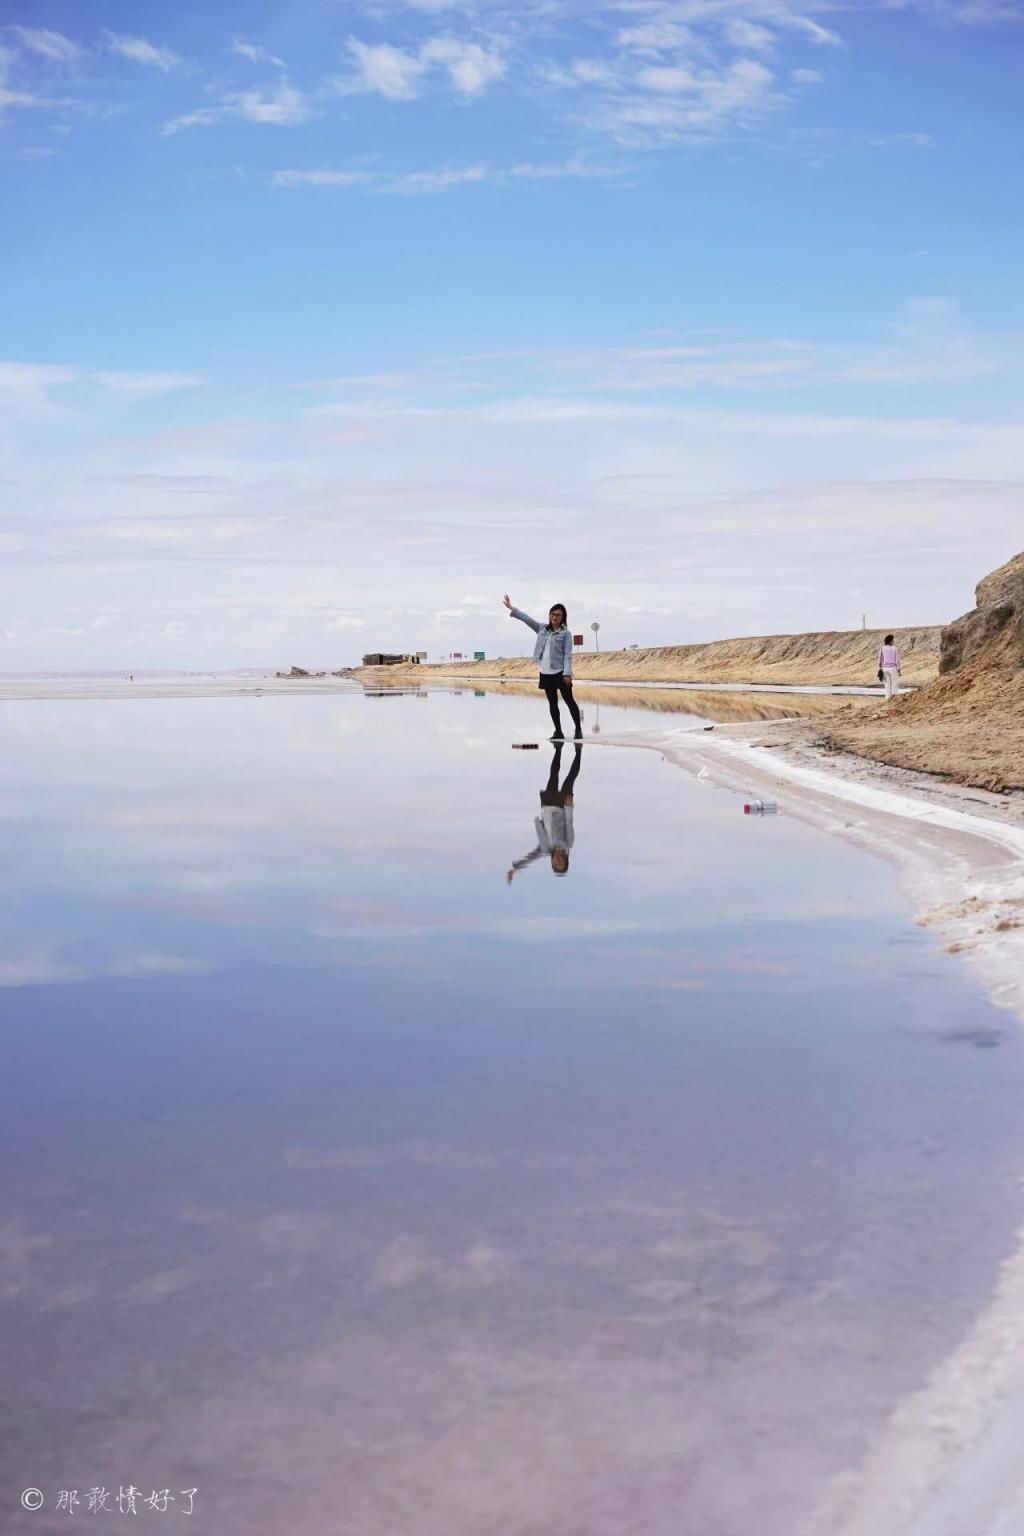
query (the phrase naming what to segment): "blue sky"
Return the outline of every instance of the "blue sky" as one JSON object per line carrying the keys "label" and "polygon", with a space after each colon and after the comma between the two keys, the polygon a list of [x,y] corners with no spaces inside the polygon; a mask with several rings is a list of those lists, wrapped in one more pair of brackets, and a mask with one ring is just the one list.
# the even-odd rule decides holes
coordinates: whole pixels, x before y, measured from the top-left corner
{"label": "blue sky", "polygon": [[7,6],[0,36],[0,171],[6,220],[0,336],[0,668],[346,663],[367,648],[511,649],[500,593],[536,610],[559,598],[579,625],[598,617],[608,643],[656,643],[779,630],[942,621],[969,606],[974,580],[1023,544],[1024,418],[1020,93],[1024,10],[1018,0],[803,5],[794,0],[525,0],[393,0],[202,6],[65,2]]}

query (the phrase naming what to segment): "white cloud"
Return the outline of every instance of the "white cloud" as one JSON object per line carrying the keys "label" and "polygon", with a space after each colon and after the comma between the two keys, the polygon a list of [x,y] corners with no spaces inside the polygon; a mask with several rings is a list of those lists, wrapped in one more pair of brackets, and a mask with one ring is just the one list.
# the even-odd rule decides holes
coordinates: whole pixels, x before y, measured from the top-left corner
{"label": "white cloud", "polygon": [[689,28],[677,22],[663,19],[643,23],[639,25],[620,29],[615,38],[617,48],[644,54],[655,54],[686,47],[691,43],[692,35]]}
{"label": "white cloud", "polygon": [[594,58],[581,58],[574,61],[570,67],[570,83],[576,85],[599,85],[613,83],[617,78],[615,69],[608,62]]}
{"label": "white cloud", "polygon": [[456,186],[486,181],[489,175],[487,167],[482,165],[447,168],[414,172],[397,178],[388,184],[387,190],[395,193],[411,195],[444,191]]}
{"label": "white cloud", "polygon": [[426,66],[418,56],[389,44],[368,45],[355,38],[349,38],[347,45],[359,72],[354,79],[342,83],[341,88],[346,91],[377,93],[391,100],[406,100],[414,98],[417,93],[417,83]]}
{"label": "white cloud", "polygon": [[287,67],[284,60],[272,54],[261,46],[252,44],[241,39],[235,39],[232,43],[232,52],[254,64],[268,63],[275,67],[283,69]]}
{"label": "white cloud", "polygon": [[240,119],[260,125],[293,126],[309,121],[315,114],[306,95],[282,80],[278,85],[270,89],[229,93],[215,106],[199,109],[170,120],[163,125],[161,132],[163,136],[170,136],[188,128],[214,125],[229,119]]}
{"label": "white cloud", "polygon": [[615,179],[627,173],[627,166],[617,167],[588,162],[579,157],[573,157],[565,161],[546,163],[523,163],[512,166],[507,173],[513,179],[542,180],[570,178],[589,179]]}
{"label": "white cloud", "polygon": [[742,124],[781,105],[785,98],[777,88],[773,72],[759,60],[742,57],[721,68],[692,70],[681,65],[661,64],[646,65],[631,77],[628,88],[601,96],[587,117],[592,126],[611,132],[620,143],[642,147],[717,135],[734,123]]}
{"label": "white cloud", "polygon": [[478,44],[449,38],[434,39],[423,48],[421,57],[428,63],[437,63],[447,70],[454,88],[466,97],[480,95],[489,84],[503,77],[506,71],[505,59],[498,52],[489,52]]}
{"label": "white cloud", "polygon": [[885,135],[877,135],[868,137],[867,142],[870,147],[882,148],[903,145],[920,149],[930,149],[935,147],[933,138],[931,134],[924,132],[903,131]]}
{"label": "white cloud", "polygon": [[101,371],[95,374],[96,380],[106,388],[116,393],[140,396],[153,396],[185,389],[195,388],[205,384],[206,380],[197,375],[171,371]]}
{"label": "white cloud", "polygon": [[106,31],[104,35],[105,45],[108,50],[130,61],[168,73],[182,63],[181,58],[169,48],[154,44],[143,37]]}
{"label": "white cloud", "polygon": [[276,186],[297,186],[304,185],[341,187],[346,188],[375,181],[377,177],[375,173],[356,170],[311,169],[307,170],[291,169],[284,169],[273,172],[272,184]]}
{"label": "white cloud", "polygon": [[72,367],[11,362],[0,362],[0,398],[6,415],[28,419],[40,419],[52,415],[54,408],[50,399],[50,391],[60,386],[72,384],[80,378],[80,371]]}
{"label": "white cloud", "polygon": [[[820,390],[823,386],[905,381],[966,383],[999,374],[1011,379],[1019,368],[1020,339],[1014,334],[988,335],[971,328],[948,299],[924,296],[909,303],[890,326],[885,343],[843,346],[786,339],[759,342],[699,340],[665,344],[569,349],[526,349],[484,357],[455,359],[449,365],[394,375],[393,388],[408,397],[402,405],[380,399],[388,378],[376,375],[322,382],[321,387],[363,388],[374,393],[372,401],[330,403],[310,408],[318,416],[437,414],[441,389],[449,403],[442,409],[465,417],[472,409],[494,419],[583,419],[589,416],[633,419],[652,411],[656,420],[678,410],[672,396],[697,391],[791,392],[796,388]],[[639,396],[656,397],[638,404]]]}
{"label": "white cloud", "polygon": [[1019,25],[1024,23],[1024,13],[1018,0],[887,0],[889,9],[914,11],[967,25],[1001,24],[1006,23]]}
{"label": "white cloud", "polygon": [[[5,457],[3,473],[17,487],[4,516],[4,559],[17,567],[2,624],[9,667],[59,665],[72,646],[94,665],[117,665],[117,656],[212,664],[349,662],[361,646],[355,618],[376,630],[389,603],[405,610],[380,642],[396,649],[460,649],[468,631],[488,653],[509,642],[503,613],[490,624],[483,601],[500,569],[513,592],[535,580],[527,552],[551,524],[580,527],[578,587],[594,603],[613,592],[625,608],[659,609],[683,581],[696,609],[617,628],[623,639],[654,643],[776,628],[827,627],[851,562],[876,584],[878,611],[902,598],[901,622],[934,620],[965,608],[948,586],[1005,558],[1024,477],[1024,425],[1004,403],[1020,396],[1019,338],[976,333],[945,298],[918,299],[872,346],[796,340],[740,341],[709,335],[628,346],[505,352],[412,363],[392,381],[353,377],[332,417],[308,415],[303,407],[327,397],[283,394],[280,417],[126,435],[149,407],[79,369],[23,362],[0,370],[0,420],[31,419],[25,450]],[[638,572],[628,552],[640,518],[659,554],[656,570]],[[879,565],[869,529],[888,514],[898,532],[893,559]],[[963,384],[999,368],[1007,378],[969,392],[971,409],[957,412]],[[107,631],[90,628],[93,609],[122,613]],[[434,645],[432,613],[459,610],[466,616],[442,621]],[[250,626],[286,615],[287,634]],[[65,394],[74,402],[74,419],[52,410]],[[115,439],[110,420],[120,408],[124,425]],[[352,427],[341,452],[331,433]],[[742,389],[736,410],[720,391]],[[343,573],[328,591],[324,570]],[[911,396],[906,379],[926,385]]]}
{"label": "white cloud", "polygon": [[656,92],[677,93],[699,89],[699,82],[690,70],[680,66],[656,65],[644,69],[636,76],[636,83],[642,89]]}
{"label": "white cloud", "polygon": [[405,173],[352,169],[283,169],[272,173],[272,184],[280,187],[317,186],[343,188],[363,187],[383,192],[409,195],[442,192],[460,186],[483,183],[502,184],[512,181],[544,181],[562,179],[616,179],[626,174],[626,168],[590,163],[578,156],[565,161],[544,163],[524,162],[505,168],[480,164],[458,167],[431,168]]}
{"label": "white cloud", "polygon": [[730,43],[738,49],[756,52],[768,52],[774,48],[776,40],[774,35],[766,26],[741,18],[733,18],[726,23],[726,34]]}
{"label": "white cloud", "polygon": [[236,94],[228,98],[232,112],[250,122],[284,126],[295,125],[309,120],[313,115],[313,110],[305,96],[301,92],[283,82],[271,91],[249,91]]}
{"label": "white cloud", "polygon": [[455,90],[469,99],[482,94],[489,84],[505,75],[506,63],[500,52],[489,51],[477,43],[446,37],[430,39],[415,53],[387,43],[367,44],[351,36],[346,44],[356,67],[356,74],[336,83],[342,94],[377,93],[391,100],[408,100],[416,98],[422,78],[436,69],[446,72]]}
{"label": "white cloud", "polygon": [[24,49],[52,62],[61,63],[74,63],[82,54],[84,49],[63,34],[49,29],[20,26],[12,26],[9,30]]}
{"label": "white cloud", "polygon": [[802,15],[788,14],[779,18],[782,23],[805,34],[814,43],[820,46],[843,47],[843,39],[839,34],[824,27],[812,19]]}
{"label": "white cloud", "polygon": [[31,92],[11,89],[6,86],[13,58],[12,52],[0,45],[0,123],[2,123],[2,115],[5,108],[41,108],[64,104],[50,101]]}
{"label": "white cloud", "polygon": [[825,76],[819,70],[803,68],[799,68],[791,70],[790,77],[795,84],[819,84],[824,83]]}

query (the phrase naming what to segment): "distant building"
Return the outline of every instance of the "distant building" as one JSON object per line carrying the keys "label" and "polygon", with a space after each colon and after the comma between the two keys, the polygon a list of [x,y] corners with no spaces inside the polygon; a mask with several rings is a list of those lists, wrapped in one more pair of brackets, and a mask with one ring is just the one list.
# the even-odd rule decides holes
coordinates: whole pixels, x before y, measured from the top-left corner
{"label": "distant building", "polygon": [[400,654],[380,653],[368,653],[363,656],[362,663],[366,667],[409,664],[418,664],[420,657],[413,653]]}

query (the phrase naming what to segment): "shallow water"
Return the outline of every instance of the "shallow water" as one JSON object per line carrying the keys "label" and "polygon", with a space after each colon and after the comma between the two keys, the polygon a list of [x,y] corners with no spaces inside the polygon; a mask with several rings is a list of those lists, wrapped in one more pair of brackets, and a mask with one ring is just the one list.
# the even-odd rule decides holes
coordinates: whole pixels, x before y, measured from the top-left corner
{"label": "shallow water", "polygon": [[[653,754],[604,745],[588,705],[567,876],[531,855],[552,750],[512,751],[544,725],[542,698],[457,694],[11,704],[0,710],[6,745],[1,813],[10,898],[0,929],[0,1140],[7,1177],[0,1200],[0,1273],[6,1386],[0,1445],[0,1529],[63,1530],[59,1490],[106,1490],[137,1489],[175,1494],[167,1512],[138,1507],[157,1531],[193,1498],[192,1532],[361,1536],[791,1536],[832,1476],[855,1462],[896,1405],[958,1342],[989,1294],[1019,1218],[1021,1050],[1011,1019],[987,1006],[964,969],[910,922],[890,868],[787,817],[746,818],[740,796],[705,786]],[[601,733],[645,728],[651,717],[602,704]],[[47,1500],[38,1513],[17,1507],[28,1486]]]}

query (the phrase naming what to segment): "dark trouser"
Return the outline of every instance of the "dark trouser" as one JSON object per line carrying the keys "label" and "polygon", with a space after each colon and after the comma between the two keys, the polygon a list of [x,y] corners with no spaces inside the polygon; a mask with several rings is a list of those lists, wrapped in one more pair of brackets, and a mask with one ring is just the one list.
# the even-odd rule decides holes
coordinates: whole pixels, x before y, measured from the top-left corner
{"label": "dark trouser", "polygon": [[565,807],[567,798],[572,798],[575,783],[580,771],[582,754],[581,747],[578,743],[574,750],[574,761],[560,788],[558,781],[561,769],[562,745],[558,744],[554,748],[548,781],[545,787],[540,793],[541,806]]}
{"label": "dark trouser", "polygon": [[546,695],[555,734],[562,735],[558,698],[559,694],[564,699],[574,723],[575,731],[581,731],[581,720],[578,707],[573,696],[571,683],[567,682],[561,673],[547,675],[541,674],[540,683]]}

